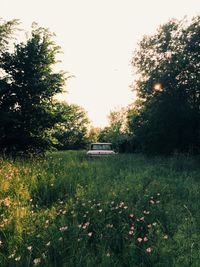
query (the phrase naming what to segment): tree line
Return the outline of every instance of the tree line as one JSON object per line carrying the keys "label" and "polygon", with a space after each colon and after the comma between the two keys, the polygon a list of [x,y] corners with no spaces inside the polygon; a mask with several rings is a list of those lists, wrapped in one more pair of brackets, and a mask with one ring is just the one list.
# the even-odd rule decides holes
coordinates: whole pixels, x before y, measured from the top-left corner
{"label": "tree line", "polygon": [[178,152],[189,153],[199,153],[200,147],[200,15],[188,21],[184,19],[179,21],[174,18],[158,28],[155,34],[143,37],[134,52],[131,62],[135,76],[131,89],[137,93],[136,101],[132,105],[111,112],[109,116],[109,125],[103,129],[97,128],[91,128],[89,132],[89,120],[86,113],[81,107],[67,103],[62,103],[55,100],[55,94],[63,92],[67,78],[64,72],[55,72],[53,68],[56,63],[56,57],[60,50],[53,40],[53,36],[49,31],[34,24],[30,35],[25,42],[17,43],[13,42],[13,35],[17,31],[18,21],[2,22],[0,26],[0,116],[1,120],[0,129],[0,151],[4,153],[12,153],[16,151],[30,152],[35,151],[41,152],[51,148],[62,149],[75,149],[84,148],[88,142],[112,142],[116,150],[123,152],[143,152],[149,154],[170,154]]}
{"label": "tree line", "polygon": [[118,110],[110,121],[110,126],[104,129],[104,135],[100,134],[101,140],[108,140],[114,142],[119,151],[135,151],[151,154],[195,153],[199,153],[200,149],[200,16],[196,16],[190,22],[185,19],[180,21],[173,19],[160,26],[155,34],[150,36],[144,36],[135,51],[131,62],[134,72],[136,78],[132,85],[132,90],[137,93],[137,99],[131,106],[126,108],[126,125],[121,126],[125,119],[119,119],[125,110]]}

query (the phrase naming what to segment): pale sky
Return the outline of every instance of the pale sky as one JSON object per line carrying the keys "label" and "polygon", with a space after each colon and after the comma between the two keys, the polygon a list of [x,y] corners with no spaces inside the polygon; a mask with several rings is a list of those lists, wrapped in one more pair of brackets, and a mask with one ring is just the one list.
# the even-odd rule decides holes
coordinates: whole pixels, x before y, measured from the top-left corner
{"label": "pale sky", "polygon": [[57,36],[56,43],[61,46],[64,53],[61,57],[62,63],[59,68],[71,74],[77,76],[69,80],[66,87],[68,93],[63,95],[62,99],[68,102],[77,104],[85,108],[94,126],[105,126],[107,122],[107,116],[111,110],[125,106],[133,102],[134,96],[129,87],[134,78],[132,74],[132,69],[130,65],[132,54],[137,44],[145,34],[154,34],[159,25],[166,22],[171,18],[182,19],[186,14],[189,18],[200,14],[200,0],[59,0],[55,1],[51,0],[0,0],[0,17],[6,20],[16,18],[21,20],[21,28],[27,31],[31,29],[31,25],[33,21],[37,22],[40,26],[49,28],[51,32],[55,32]]}

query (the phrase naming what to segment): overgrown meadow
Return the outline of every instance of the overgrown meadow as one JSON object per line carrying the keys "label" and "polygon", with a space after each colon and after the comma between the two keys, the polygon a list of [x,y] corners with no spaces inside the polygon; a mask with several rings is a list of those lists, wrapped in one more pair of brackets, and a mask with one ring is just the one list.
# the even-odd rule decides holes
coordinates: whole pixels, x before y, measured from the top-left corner
{"label": "overgrown meadow", "polygon": [[30,266],[61,267],[128,266],[167,266],[200,266],[200,158],[180,155],[166,158],[157,157],[151,158],[135,154],[117,155],[106,158],[88,159],[84,152],[69,151],[50,154],[44,159],[22,160],[0,159],[0,267],[26,267]]}

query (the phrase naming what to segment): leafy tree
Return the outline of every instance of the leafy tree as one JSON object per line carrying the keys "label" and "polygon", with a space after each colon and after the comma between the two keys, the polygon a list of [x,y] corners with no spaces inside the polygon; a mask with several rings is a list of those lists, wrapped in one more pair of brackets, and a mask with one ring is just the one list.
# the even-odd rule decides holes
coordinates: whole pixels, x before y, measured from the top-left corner
{"label": "leafy tree", "polygon": [[13,35],[17,28],[18,23],[19,24],[18,20],[4,21],[3,22],[0,18],[0,52],[1,54],[4,50],[4,49],[8,48],[9,42],[13,37]]}
{"label": "leafy tree", "polygon": [[95,127],[91,127],[88,133],[88,142],[90,143],[94,143],[99,141],[99,137],[101,130],[101,128]]}
{"label": "leafy tree", "polygon": [[101,130],[100,134],[99,135],[99,141],[102,142],[111,142],[116,150],[120,152],[130,151],[130,142],[129,137],[127,131],[127,110],[126,108],[122,108],[118,110],[111,111],[108,117],[109,121],[109,126],[108,126]]}
{"label": "leafy tree", "polygon": [[54,128],[53,129],[53,136],[57,141],[55,145],[56,148],[59,149],[65,150],[66,149],[80,149],[85,147],[88,141],[87,134],[89,125],[89,121],[86,113],[84,109],[81,107],[77,105],[73,104],[69,104],[65,102],[60,102],[62,103],[57,103],[57,109],[58,115],[60,114],[62,116],[60,122],[56,124]]}
{"label": "leafy tree", "polygon": [[50,147],[51,141],[49,134],[49,130],[54,126],[58,119],[53,98],[56,94],[62,92],[65,81],[64,73],[57,73],[53,71],[53,67],[56,62],[56,55],[60,52],[60,48],[52,41],[53,35],[47,29],[41,28],[34,24],[31,34],[27,41],[23,43],[16,44],[12,53],[8,50],[2,53],[0,66],[4,73],[1,75],[0,84],[0,116],[1,120],[0,129],[0,150],[8,153],[20,151],[28,152],[37,151],[41,152]]}
{"label": "leafy tree", "polygon": [[155,35],[151,36],[145,36],[139,45],[132,60],[133,67],[134,67],[138,78],[132,88],[136,91],[141,104],[137,104],[133,110],[129,112],[129,128],[137,143],[144,151],[152,153],[171,153],[175,151],[181,152],[198,151],[200,147],[200,45],[200,15],[192,20],[190,24],[180,21],[172,20],[160,27]]}

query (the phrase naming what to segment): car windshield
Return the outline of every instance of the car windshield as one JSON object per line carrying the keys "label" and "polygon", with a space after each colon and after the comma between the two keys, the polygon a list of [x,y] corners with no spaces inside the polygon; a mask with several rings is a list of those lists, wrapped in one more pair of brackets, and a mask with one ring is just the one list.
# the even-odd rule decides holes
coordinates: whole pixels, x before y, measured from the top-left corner
{"label": "car windshield", "polygon": [[112,150],[112,148],[111,144],[92,144],[91,146],[91,150]]}

